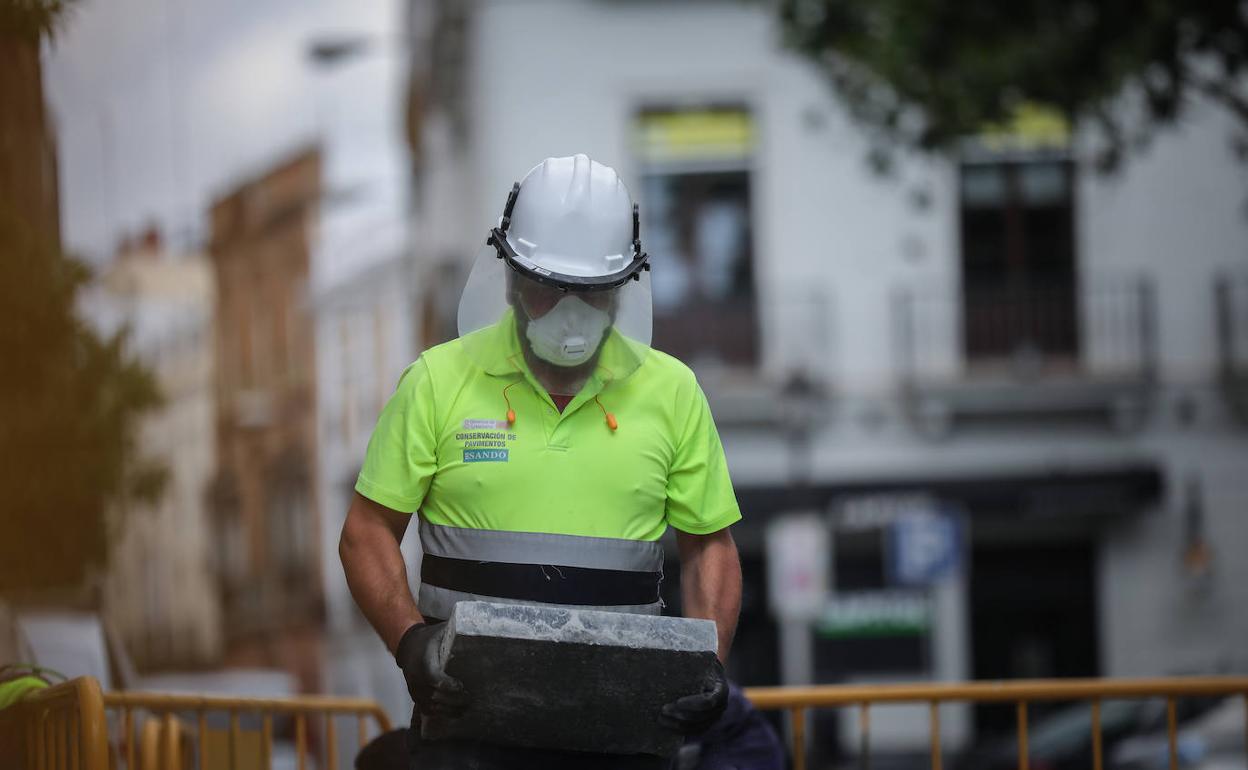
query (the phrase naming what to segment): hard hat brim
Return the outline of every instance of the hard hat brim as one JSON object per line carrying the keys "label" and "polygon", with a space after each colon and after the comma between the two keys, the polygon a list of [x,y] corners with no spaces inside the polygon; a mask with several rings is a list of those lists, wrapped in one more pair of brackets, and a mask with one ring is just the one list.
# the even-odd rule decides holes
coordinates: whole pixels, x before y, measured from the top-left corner
{"label": "hard hat brim", "polygon": [[616,288],[631,280],[637,280],[641,271],[650,269],[646,252],[637,252],[632,261],[622,270],[602,276],[578,276],[556,272],[542,267],[530,259],[517,253],[508,241],[504,229],[497,227],[491,229],[486,243],[496,249],[498,258],[503,260],[511,269],[536,282],[558,288],[565,291],[582,292],[602,291]]}

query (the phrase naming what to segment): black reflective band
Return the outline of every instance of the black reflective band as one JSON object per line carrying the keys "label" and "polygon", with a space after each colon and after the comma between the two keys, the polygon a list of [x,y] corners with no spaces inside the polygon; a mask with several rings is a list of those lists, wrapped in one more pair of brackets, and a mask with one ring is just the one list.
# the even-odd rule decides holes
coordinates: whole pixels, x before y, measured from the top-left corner
{"label": "black reflective band", "polygon": [[556,604],[599,606],[644,605],[659,601],[659,587],[663,573],[497,562],[482,562],[425,554],[422,561],[421,578],[423,582],[450,590],[522,601],[532,601]]}

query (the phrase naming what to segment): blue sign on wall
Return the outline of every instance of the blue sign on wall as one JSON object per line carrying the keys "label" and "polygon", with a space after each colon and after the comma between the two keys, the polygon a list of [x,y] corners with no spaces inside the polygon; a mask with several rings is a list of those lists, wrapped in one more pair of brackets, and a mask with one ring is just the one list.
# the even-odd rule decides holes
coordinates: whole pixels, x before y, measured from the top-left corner
{"label": "blue sign on wall", "polygon": [[951,576],[960,568],[963,558],[963,533],[962,518],[956,512],[934,508],[905,513],[896,518],[889,529],[887,561],[890,583],[903,586],[926,586]]}

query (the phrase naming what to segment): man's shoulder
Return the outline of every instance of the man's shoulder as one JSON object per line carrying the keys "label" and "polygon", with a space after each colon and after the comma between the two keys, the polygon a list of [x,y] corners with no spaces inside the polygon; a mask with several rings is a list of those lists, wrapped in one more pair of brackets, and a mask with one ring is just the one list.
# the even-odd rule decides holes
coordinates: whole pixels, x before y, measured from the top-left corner
{"label": "man's shoulder", "polygon": [[427,348],[422,352],[413,366],[420,364],[433,376],[449,372],[458,373],[466,366],[470,364],[470,360],[464,349],[462,339],[456,338]]}
{"label": "man's shoulder", "polygon": [[462,379],[464,353],[458,339],[433,346],[422,351],[416,360],[407,365],[400,376],[397,387],[399,391],[413,392],[422,388],[436,388],[435,382],[449,378],[453,380]]}
{"label": "man's shoulder", "polygon": [[698,385],[696,375],[689,366],[679,359],[665,352],[651,348],[648,353],[643,368],[646,372],[646,376],[653,381],[667,387],[682,389]]}

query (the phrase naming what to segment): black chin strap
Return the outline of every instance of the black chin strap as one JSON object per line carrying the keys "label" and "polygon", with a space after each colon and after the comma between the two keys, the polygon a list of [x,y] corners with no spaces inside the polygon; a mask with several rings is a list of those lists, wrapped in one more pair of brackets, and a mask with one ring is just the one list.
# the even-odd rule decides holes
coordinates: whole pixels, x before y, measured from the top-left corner
{"label": "black chin strap", "polygon": [[509,228],[511,217],[518,195],[520,188],[520,182],[515,182],[508,196],[505,206],[500,227],[501,231],[505,234]]}

